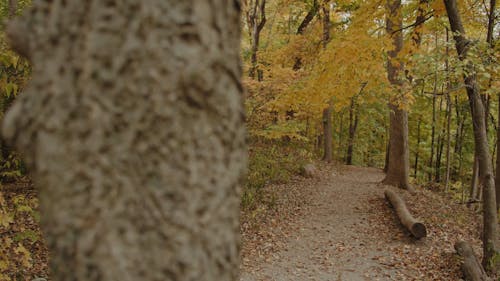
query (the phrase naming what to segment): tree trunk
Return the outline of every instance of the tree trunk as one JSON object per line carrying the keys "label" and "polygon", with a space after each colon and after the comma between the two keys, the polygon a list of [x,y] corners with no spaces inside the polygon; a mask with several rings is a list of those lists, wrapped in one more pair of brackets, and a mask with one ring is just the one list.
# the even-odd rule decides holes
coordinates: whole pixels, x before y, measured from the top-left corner
{"label": "tree trunk", "polygon": [[479,176],[479,165],[478,158],[475,156],[474,155],[473,169],[472,173],[473,172],[471,181],[471,185],[470,194],[469,196],[471,200],[475,200],[478,199]]}
{"label": "tree trunk", "polygon": [[395,210],[398,217],[403,226],[405,226],[415,238],[419,239],[427,236],[427,234],[425,225],[422,223],[417,221],[411,214],[408,210],[404,201],[395,193],[389,190],[385,190],[384,194],[386,199],[388,200]]}
{"label": "tree trunk", "polygon": [[[324,141],[325,146],[324,149],[324,153],[323,160],[327,162],[332,162],[332,143],[333,139],[332,128],[332,106],[330,102],[328,108],[324,109],[323,114]],[[327,45],[330,40],[330,11],[328,1],[325,1],[322,8],[323,14],[323,36],[322,40],[323,48],[325,49]]]}
{"label": "tree trunk", "polygon": [[451,158],[450,154],[451,146],[451,123],[452,107],[452,103],[449,91],[450,91],[451,87],[450,75],[449,70],[449,44],[448,46],[449,40],[449,31],[446,27],[446,58],[445,62],[446,78],[446,86],[447,90],[446,97],[446,118],[447,116],[446,127],[446,158],[445,191],[447,192],[449,188],[450,177],[451,163]]}
{"label": "tree trunk", "polygon": [[414,178],[417,179],[418,173],[418,167],[419,157],[421,138],[421,117],[419,117],[417,127],[417,146],[415,155],[414,170]]}
{"label": "tree trunk", "polygon": [[448,191],[449,187],[450,178],[451,160],[450,154],[451,146],[451,111],[452,111],[451,107],[452,105],[449,93],[447,93],[446,98],[447,105],[447,109],[446,136],[446,162],[445,183],[445,191]]}
{"label": "tree trunk", "polygon": [[388,52],[389,62],[387,63],[388,79],[397,91],[396,96],[391,100],[389,105],[390,111],[390,148],[388,160],[387,174],[383,181],[385,184],[397,186],[401,188],[413,191],[413,187],[409,184],[409,158],[408,135],[408,115],[406,110],[401,108],[400,104],[405,104],[404,98],[401,92],[404,83],[399,76],[404,72],[403,63],[398,59],[398,55],[402,49],[403,43],[401,5],[401,0],[388,0],[386,7],[387,11],[386,26],[387,32],[392,37],[393,49]]}
{"label": "tree trunk", "polygon": [[266,0],[254,0],[250,2],[250,10],[249,8],[246,14],[247,20],[248,29],[249,27],[252,40],[251,55],[251,66],[249,72],[249,77],[253,79],[257,78],[258,81],[262,81],[263,77],[262,70],[258,68],[258,52],[260,40],[260,34],[266,23]]}
{"label": "tree trunk", "polygon": [[436,118],[436,101],[437,81],[437,72],[435,73],[434,86],[432,102],[432,117],[431,138],[431,148],[429,164],[429,171],[428,178],[429,176],[429,181],[432,181],[432,171],[434,166],[434,162],[433,158],[434,156],[435,142],[435,138]]}
{"label": "tree trunk", "polygon": [[339,113],[339,124],[338,143],[338,149],[337,153],[338,155],[338,159],[341,159],[343,151],[343,142],[344,120],[344,113],[345,112],[341,111]]}
{"label": "tree trunk", "polygon": [[348,165],[352,165],[353,151],[354,142],[355,134],[357,129],[359,118],[358,120],[358,115],[355,108],[355,97],[351,97],[351,105],[349,109],[349,115],[350,121],[349,128],[349,132],[348,147],[347,151],[346,164]]}
{"label": "tree trunk", "polygon": [[30,58],[33,64],[33,79],[3,120],[3,134],[22,151],[39,191],[42,227],[50,253],[51,279],[55,281],[70,280],[96,281],[103,280],[237,280],[239,264],[239,205],[242,175],[246,167],[246,159],[240,60],[239,2],[226,0],[194,1],[153,0],[93,1],[66,0],[62,1],[34,1],[33,6],[21,19],[10,25],[8,33],[15,48]]}
{"label": "tree trunk", "polygon": [[484,269],[478,259],[475,255],[473,250],[471,246],[467,243],[463,241],[460,241],[454,244],[455,249],[459,255],[463,257],[464,261],[463,260],[462,268],[465,278],[465,280],[470,281],[487,281],[491,280],[487,275]]}
{"label": "tree trunk", "polygon": [[14,17],[15,17],[17,11],[18,5],[18,0],[9,0],[8,3],[8,18],[11,19]]}
{"label": "tree trunk", "polygon": [[496,167],[496,183],[495,181],[496,187],[496,204],[497,212],[500,211],[500,93],[499,96],[498,111],[498,115],[497,138],[497,142]]}
{"label": "tree trunk", "polygon": [[323,111],[323,118],[324,144],[324,151],[323,160],[329,163],[332,161],[332,143],[333,139],[332,128],[331,106],[328,107],[328,108]]}
{"label": "tree trunk", "polygon": [[[464,77],[464,81],[470,104],[472,108],[472,119],[476,126],[473,126],[475,147],[476,154],[479,158],[480,173],[482,177],[483,189],[483,265],[487,271],[494,273],[500,268],[498,238],[499,234],[496,204],[495,184],[493,174],[486,130],[484,105],[480,97],[479,86],[473,73],[474,65],[470,62],[465,66],[467,71]],[[454,35],[456,49],[460,59],[464,61],[467,57],[467,52],[471,43],[465,36],[465,31],[463,27],[456,2],[456,0],[444,0],[450,24],[451,29]]]}

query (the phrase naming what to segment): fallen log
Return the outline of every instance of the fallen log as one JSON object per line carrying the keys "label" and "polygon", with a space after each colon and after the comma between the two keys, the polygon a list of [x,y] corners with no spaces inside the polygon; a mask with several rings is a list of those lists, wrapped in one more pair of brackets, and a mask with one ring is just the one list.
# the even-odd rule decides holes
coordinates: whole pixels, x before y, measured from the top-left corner
{"label": "fallen log", "polygon": [[487,281],[491,280],[487,275],[484,269],[478,259],[475,255],[473,250],[471,246],[467,242],[463,241],[458,241],[460,242],[455,243],[454,247],[458,254],[463,257],[464,260],[462,266],[462,270],[464,274],[466,280],[471,281]]}
{"label": "fallen log", "polygon": [[390,190],[385,190],[384,194],[386,199],[388,200],[395,210],[398,217],[400,221],[410,232],[415,238],[419,239],[427,236],[426,226],[422,223],[417,221],[411,214],[408,210],[404,201],[395,193]]}

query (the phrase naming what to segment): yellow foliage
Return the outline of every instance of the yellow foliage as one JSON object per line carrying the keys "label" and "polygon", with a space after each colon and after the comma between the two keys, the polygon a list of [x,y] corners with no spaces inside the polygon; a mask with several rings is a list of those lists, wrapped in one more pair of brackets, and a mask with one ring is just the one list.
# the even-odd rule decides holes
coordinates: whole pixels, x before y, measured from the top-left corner
{"label": "yellow foliage", "polygon": [[17,246],[14,250],[14,252],[18,255],[19,259],[18,259],[22,266],[26,268],[31,268],[32,266],[32,260],[30,252],[20,243],[19,242]]}

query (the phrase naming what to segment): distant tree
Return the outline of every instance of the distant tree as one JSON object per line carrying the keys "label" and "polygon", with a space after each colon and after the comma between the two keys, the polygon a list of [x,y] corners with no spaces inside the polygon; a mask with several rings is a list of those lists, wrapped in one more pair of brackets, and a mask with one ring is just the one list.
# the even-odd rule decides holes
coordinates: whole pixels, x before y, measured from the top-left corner
{"label": "distant tree", "polygon": [[246,160],[239,45],[240,41],[239,1],[221,0],[199,1],[158,0],[86,1],[72,0],[60,1],[36,0],[22,18],[12,23],[8,32],[14,48],[33,62],[33,79],[11,108],[4,120],[2,133],[22,151],[39,191],[42,226],[50,252],[52,280],[237,280],[239,263],[239,205],[240,183]]}

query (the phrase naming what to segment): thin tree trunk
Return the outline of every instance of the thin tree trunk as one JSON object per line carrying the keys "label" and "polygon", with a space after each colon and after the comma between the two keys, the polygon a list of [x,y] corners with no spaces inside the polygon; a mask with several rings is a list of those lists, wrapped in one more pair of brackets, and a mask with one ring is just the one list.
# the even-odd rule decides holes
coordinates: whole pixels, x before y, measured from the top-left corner
{"label": "thin tree trunk", "polygon": [[[325,146],[324,149],[324,153],[323,160],[327,162],[332,162],[332,143],[333,139],[332,128],[332,105],[330,100],[328,108],[324,109],[323,114],[324,142]],[[330,8],[327,0],[322,6],[323,16],[323,36],[322,40],[323,48],[325,49],[327,45],[330,40],[330,28],[331,24],[330,19]]]}
{"label": "thin tree trunk", "polygon": [[338,143],[338,151],[337,153],[340,160],[342,155],[343,151],[343,139],[344,121],[344,112],[342,111],[340,112],[339,113],[339,124]]}
{"label": "thin tree trunk", "polygon": [[473,168],[473,172],[471,182],[471,187],[469,196],[471,200],[476,200],[478,199],[477,194],[478,194],[479,178],[479,166],[478,157],[474,156]]}
{"label": "thin tree trunk", "polygon": [[446,97],[446,115],[447,119],[446,126],[447,143],[446,150],[446,163],[445,186],[445,191],[447,192],[449,188],[450,177],[451,161],[450,153],[451,147],[451,126],[452,104],[450,95],[449,90],[450,92],[451,84],[449,70],[449,31],[446,27],[446,59],[445,63],[446,73],[446,86],[447,90]]}
{"label": "thin tree trunk", "polygon": [[417,125],[417,146],[415,155],[414,170],[414,178],[417,179],[419,155],[420,150],[421,136],[421,121],[422,121],[421,117],[419,117]]}
{"label": "thin tree trunk", "polygon": [[8,3],[8,18],[11,19],[15,17],[16,15],[17,10],[18,6],[18,0],[9,0]]}
{"label": "thin tree trunk", "polygon": [[451,147],[451,130],[450,126],[451,122],[451,111],[452,113],[451,105],[452,107],[451,99],[449,93],[446,94],[447,109],[447,113],[446,132],[446,162],[445,183],[445,191],[448,191],[449,187],[450,178],[451,162],[451,157],[450,153]]}
{"label": "thin tree trunk", "polygon": [[[433,156],[434,158],[435,142],[436,118],[436,101],[437,95],[436,97],[437,91],[437,69],[435,70],[434,81],[433,91],[432,106],[432,117],[431,138],[431,148],[429,164],[429,171],[428,178],[429,176],[429,181],[432,181],[432,173],[434,165],[434,161]],[[437,43],[437,38],[436,41]]]}
{"label": "thin tree trunk", "polygon": [[401,9],[401,0],[388,0],[386,6],[387,11],[386,24],[387,33],[392,37],[393,49],[388,52],[389,61],[387,64],[388,80],[398,91],[389,104],[390,112],[390,148],[388,160],[388,167],[386,176],[383,181],[385,184],[397,186],[401,188],[413,191],[413,187],[409,184],[409,158],[408,135],[408,114],[406,110],[401,108],[400,104],[405,104],[404,97],[398,92],[402,89],[404,82],[399,76],[404,72],[403,63],[399,61],[398,56],[403,46],[402,20]]}
{"label": "thin tree trunk", "polygon": [[63,1],[35,1],[22,18],[9,26],[8,33],[14,48],[32,60],[33,77],[26,89],[16,100],[4,119],[3,134],[22,151],[39,192],[41,224],[50,254],[51,281],[145,280],[178,280],[233,281],[239,279],[239,209],[241,182],[246,165],[243,95],[241,82],[239,1],[219,0],[180,2],[176,0],[153,0],[91,1],[67,0]]}
{"label": "thin tree trunk", "polygon": [[249,10],[247,13],[247,23],[251,32],[252,43],[251,54],[251,66],[249,72],[249,77],[255,79],[257,75],[257,81],[263,81],[263,75],[262,70],[258,68],[258,52],[260,40],[260,35],[267,21],[266,16],[266,0],[254,0],[250,1],[251,5]]}
{"label": "thin tree trunk", "polygon": [[[500,255],[498,243],[498,220],[496,206],[495,182],[494,180],[485,122],[485,109],[480,97],[479,86],[472,71],[474,67],[470,61],[466,66],[466,73],[470,73],[464,75],[464,81],[470,104],[472,108],[473,122],[477,126],[473,126],[474,130],[475,151],[479,159],[479,165],[482,177],[483,189],[483,257],[483,265],[487,271],[494,273],[499,270],[500,262],[497,255]],[[444,0],[450,24],[451,29],[454,35],[457,52],[461,60],[467,59],[467,52],[471,42],[465,37],[465,33],[457,7],[456,0]]]}
{"label": "thin tree trunk", "polygon": [[324,142],[324,151],[323,160],[329,163],[330,162],[332,161],[332,144],[333,136],[332,131],[331,106],[330,106],[323,111],[323,120]]}
{"label": "thin tree trunk", "polygon": [[[438,136],[437,149],[436,153],[435,174],[435,182],[441,183],[441,173],[442,155],[444,150],[445,136],[446,130],[445,132],[446,124],[441,125],[441,130]],[[441,97],[440,99],[439,106],[439,111],[441,116],[443,99]],[[446,118],[445,120],[442,122],[446,122]]]}
{"label": "thin tree trunk", "polygon": [[498,122],[497,130],[497,134],[496,147],[497,147],[496,152],[497,150],[496,159],[496,206],[497,212],[500,211],[500,94],[497,96],[499,97],[498,108],[498,118],[497,122]]}
{"label": "thin tree trunk", "polygon": [[356,130],[357,130],[358,122],[358,116],[357,112],[355,108],[355,97],[351,97],[351,105],[349,111],[350,122],[349,127],[349,132],[348,147],[347,151],[346,164],[348,165],[352,165],[353,151],[354,142]]}

